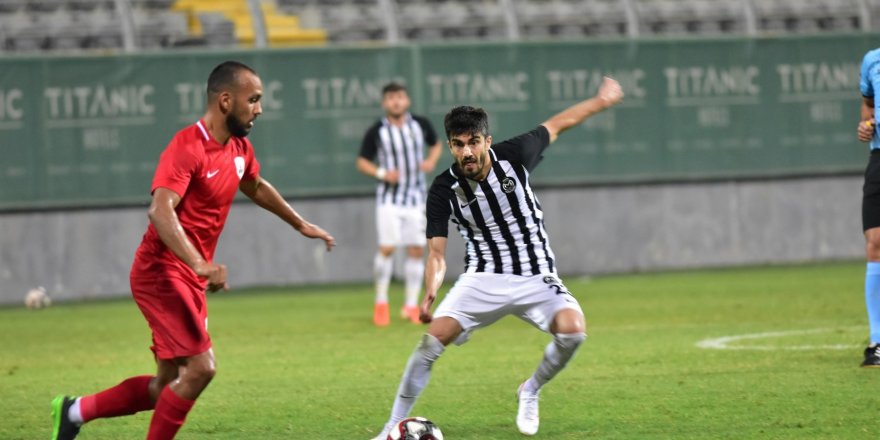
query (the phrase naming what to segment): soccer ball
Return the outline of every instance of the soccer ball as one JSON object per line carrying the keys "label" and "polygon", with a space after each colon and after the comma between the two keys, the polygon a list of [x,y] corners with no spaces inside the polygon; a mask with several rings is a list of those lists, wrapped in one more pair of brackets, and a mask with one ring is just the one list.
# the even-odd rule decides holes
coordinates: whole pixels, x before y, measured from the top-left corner
{"label": "soccer ball", "polygon": [[29,290],[26,295],[24,301],[25,304],[28,309],[40,309],[51,305],[51,299],[48,295],[45,288],[41,286]]}
{"label": "soccer ball", "polygon": [[395,426],[388,435],[387,440],[443,440],[443,435],[439,428],[434,423],[427,419],[422,417],[411,417],[403,420]]}

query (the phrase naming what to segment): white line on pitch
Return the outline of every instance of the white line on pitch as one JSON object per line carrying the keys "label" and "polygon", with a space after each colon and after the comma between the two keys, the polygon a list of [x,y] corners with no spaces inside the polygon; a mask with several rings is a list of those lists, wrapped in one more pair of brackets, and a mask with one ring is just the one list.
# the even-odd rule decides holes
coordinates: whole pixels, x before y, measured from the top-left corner
{"label": "white line on pitch", "polygon": [[846,350],[861,347],[857,345],[845,344],[817,345],[791,345],[773,346],[763,345],[729,346],[732,342],[790,336],[806,335],[831,332],[840,329],[825,328],[823,329],[812,329],[757,333],[706,339],[700,341],[695,344],[698,348],[726,350],[838,350]]}

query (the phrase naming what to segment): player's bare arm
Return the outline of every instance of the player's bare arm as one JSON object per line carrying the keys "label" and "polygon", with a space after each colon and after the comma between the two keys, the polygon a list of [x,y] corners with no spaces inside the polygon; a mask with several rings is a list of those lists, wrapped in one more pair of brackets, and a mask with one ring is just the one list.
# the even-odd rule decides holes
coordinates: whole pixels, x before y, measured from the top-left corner
{"label": "player's bare arm", "polygon": [[428,239],[428,245],[429,253],[427,259],[425,270],[425,295],[422,301],[420,309],[420,318],[422,322],[427,323],[431,322],[433,318],[431,308],[435,300],[439,290],[445,277],[446,269],[445,255],[447,244],[447,237],[438,236]]}
{"label": "player's bare arm", "polygon": [[259,206],[273,213],[290,225],[305,237],[320,239],[324,241],[328,252],[335,246],[335,239],[322,228],[307,221],[295,211],[269,182],[258,175],[255,180],[243,180],[238,186],[241,191]]}
{"label": "player's bare arm", "polygon": [[858,126],[857,132],[859,141],[864,142],[870,142],[876,128],[876,123],[874,117],[874,99],[872,98],[863,97],[860,112],[861,116],[861,120]]}
{"label": "player's bare arm", "polygon": [[550,135],[550,143],[554,142],[560,134],[570,128],[579,124],[591,116],[615,105],[621,101],[624,94],[618,82],[611,78],[605,77],[595,96],[574,105],[553,116],[542,124],[548,131]]}
{"label": "player's bare arm", "polygon": [[386,182],[390,184],[396,184],[399,180],[399,171],[394,169],[384,169],[377,166],[374,162],[362,157],[358,157],[356,164],[358,170],[362,173],[370,177],[376,178],[378,180]]}
{"label": "player's bare arm", "polygon": [[423,161],[420,165],[421,172],[430,173],[435,169],[438,162],[442,154],[441,143],[438,140],[434,145],[430,146],[428,151],[428,155]]}
{"label": "player's bare arm", "polygon": [[181,225],[175,210],[181,199],[180,195],[169,189],[161,187],[154,191],[151,204],[148,213],[149,220],[156,229],[163,243],[199,276],[208,280],[208,290],[212,292],[222,289],[228,291],[227,276],[227,269],[225,265],[207,262],[188,238]]}

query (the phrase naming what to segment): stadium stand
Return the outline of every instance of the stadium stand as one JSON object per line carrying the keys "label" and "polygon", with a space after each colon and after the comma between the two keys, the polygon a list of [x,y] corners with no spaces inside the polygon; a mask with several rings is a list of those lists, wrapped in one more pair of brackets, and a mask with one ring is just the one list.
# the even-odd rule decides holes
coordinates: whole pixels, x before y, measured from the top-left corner
{"label": "stadium stand", "polygon": [[134,29],[135,48],[146,49],[196,45],[252,47],[259,44],[257,31],[264,30],[267,45],[274,46],[332,43],[366,43],[474,39],[486,40],[525,39],[570,39],[637,36],[699,36],[752,33],[759,34],[863,31],[871,28],[870,17],[880,13],[880,0],[445,0],[1,0],[0,5],[0,50],[11,52],[97,50],[119,50],[124,47],[125,29],[117,7],[120,2],[128,2]]}

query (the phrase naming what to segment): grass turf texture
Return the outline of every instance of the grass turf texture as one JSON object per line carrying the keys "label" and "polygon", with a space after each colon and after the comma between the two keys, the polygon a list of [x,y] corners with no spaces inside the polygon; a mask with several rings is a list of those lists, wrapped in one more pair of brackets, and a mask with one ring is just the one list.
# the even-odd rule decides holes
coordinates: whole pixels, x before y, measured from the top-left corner
{"label": "grass turf texture", "polygon": [[[573,362],[542,393],[540,438],[565,439],[845,439],[876,438],[874,425],[879,404],[880,370],[858,369],[867,333],[863,291],[863,263],[840,264],[738,269],[602,277],[591,280],[565,279],[586,310],[589,338]],[[180,439],[372,438],[386,419],[404,365],[423,328],[396,319],[388,329],[371,326],[371,287],[361,285],[237,291],[210,296],[210,326],[218,362],[218,375],[200,399],[180,433]],[[36,312],[18,308],[0,309],[0,439],[48,438],[50,434],[49,402],[56,393],[88,394],[153,370],[147,326],[131,300],[65,304]],[[478,332],[466,346],[449,348],[435,366],[431,381],[413,413],[435,420],[449,439],[520,439],[514,424],[516,386],[534,370],[549,337],[511,317]],[[83,428],[81,439],[143,439],[151,411],[134,416],[94,421]],[[706,338],[767,332],[829,328],[821,333],[734,342],[732,346],[778,346],[778,350],[711,350],[694,346]],[[791,346],[850,345],[848,350],[823,349],[786,350]],[[400,286],[395,286],[392,299],[400,299]]]}

